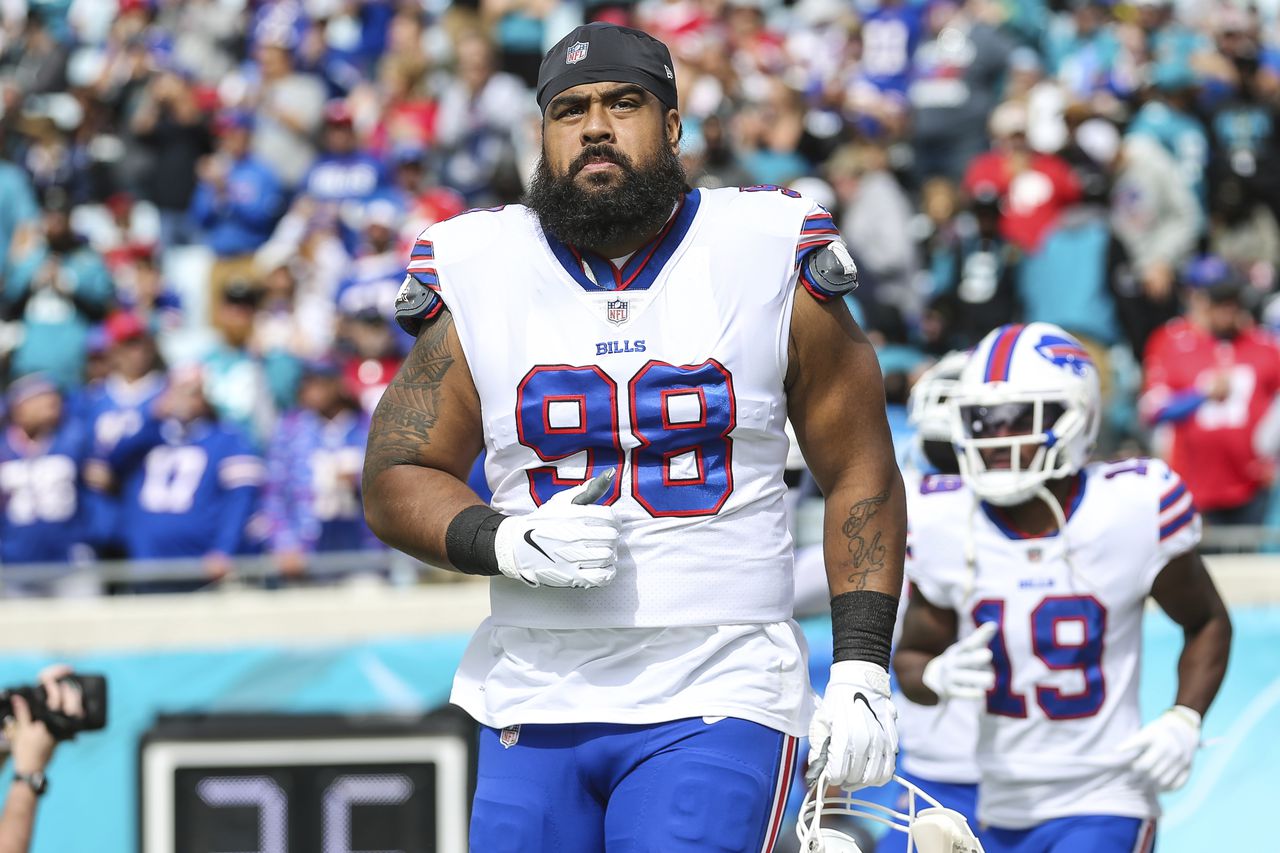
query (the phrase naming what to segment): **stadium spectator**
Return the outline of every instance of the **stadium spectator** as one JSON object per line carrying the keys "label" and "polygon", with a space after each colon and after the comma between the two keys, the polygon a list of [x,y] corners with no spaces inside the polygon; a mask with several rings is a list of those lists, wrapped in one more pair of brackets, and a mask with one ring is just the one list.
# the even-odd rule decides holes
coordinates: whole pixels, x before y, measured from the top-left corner
{"label": "stadium spectator", "polygon": [[216,323],[221,332],[221,341],[202,358],[204,391],[208,403],[220,421],[239,430],[256,442],[265,442],[274,424],[277,410],[277,386],[273,386],[272,375],[264,358],[252,349],[256,317],[262,298],[262,288],[246,280],[238,279],[229,283],[222,294],[217,308]]}
{"label": "stadium spectator", "polygon": [[0,57],[0,69],[5,71],[25,94],[36,95],[65,92],[67,85],[67,64],[70,50],[49,25],[45,8],[51,8],[56,4],[41,4],[40,8],[29,10],[18,37],[9,41]]}
{"label": "stadium spectator", "polygon": [[368,432],[368,417],[345,390],[338,363],[323,360],[308,362],[299,391],[297,408],[284,416],[272,436],[266,459],[267,474],[261,511],[270,530],[269,546],[283,575],[296,577],[305,571],[308,554],[373,548],[377,544],[364,521],[360,491],[360,475]]}
{"label": "stadium spectator", "polygon": [[249,151],[249,135],[255,120],[253,115],[242,111],[229,111],[219,116],[217,149],[214,154],[202,160],[198,169],[200,180],[192,200],[191,217],[204,232],[203,240],[217,256],[210,274],[210,295],[213,303],[231,279],[253,275],[253,253],[270,237],[274,226],[282,211],[283,197],[280,185],[269,166]]}
{"label": "stadium spectator", "polygon": [[1196,245],[1199,222],[1199,214],[1194,196],[1182,181],[1169,179],[1176,173],[1176,163],[1160,144],[1148,135],[1126,135],[1117,150],[1111,199],[1112,208],[1111,225],[1129,256],[1141,286],[1141,294],[1137,322],[1130,324],[1130,336],[1136,346],[1141,347],[1156,325],[1175,314],[1176,299],[1175,284],[1176,271],[1189,257]]}
{"label": "stadium spectator", "polygon": [[[263,479],[263,464],[248,438],[233,426],[220,422],[203,391],[204,380],[198,368],[188,367],[173,371],[167,391],[156,400],[138,432],[123,438],[107,456],[107,461],[120,485],[122,497],[122,531],[127,553],[132,559],[203,558],[206,575],[215,581],[224,577],[232,570],[231,557],[245,550],[249,540],[246,531]],[[182,587],[156,585],[143,588],[155,591]]]}
{"label": "stadium spectator", "polygon": [[376,199],[363,206],[363,227],[361,252],[351,263],[347,275],[340,283],[333,300],[340,315],[354,316],[366,311],[379,312],[384,316],[403,352],[407,353],[414,341],[394,323],[394,308],[396,296],[404,276],[405,254],[397,238],[396,228],[404,214],[386,199]]}
{"label": "stadium spectator", "polygon": [[996,108],[990,119],[990,130],[995,149],[972,159],[965,174],[964,185],[969,194],[994,193],[1000,200],[1000,227],[1002,235],[1024,252],[1036,251],[1062,211],[1080,198],[1079,181],[1066,162],[1055,155],[1040,153],[1031,147],[1028,137],[1027,107],[1018,101],[1007,101]]}
{"label": "stadium spectator", "polygon": [[121,441],[139,430],[156,400],[165,390],[167,382],[154,340],[143,320],[136,314],[121,311],[110,315],[105,324],[107,374],[102,380],[86,387],[80,409],[92,438],[94,459],[90,462],[90,483],[100,494],[90,521],[89,539],[101,556],[119,557],[124,555],[122,537],[119,495],[115,491],[109,469],[104,469],[101,462]]}
{"label": "stadium spectator", "polygon": [[1209,155],[1209,147],[1203,124],[1193,113],[1195,79],[1190,69],[1183,65],[1157,63],[1154,68],[1153,90],[1150,98],[1138,111],[1127,129],[1130,135],[1145,134],[1157,140],[1174,159],[1177,165],[1176,175],[1188,188],[1197,201],[1203,223],[1207,198],[1205,176]]}
{"label": "stadium spectator", "polygon": [[66,390],[80,386],[90,326],[105,316],[113,300],[113,286],[101,257],[70,230],[70,204],[65,192],[54,190],[44,196],[41,228],[20,231],[24,238],[14,243],[5,272],[0,310],[6,320],[22,320],[23,336],[12,357],[11,375],[42,372]]}
{"label": "stadium spectator", "polygon": [[184,324],[182,300],[164,278],[154,253],[146,248],[132,252],[132,257],[116,270],[117,295],[120,306],[139,317],[149,332],[159,337],[161,341],[176,334]]}
{"label": "stadium spectator", "polygon": [[[91,447],[90,435],[82,423],[70,416],[59,388],[45,376],[33,373],[12,383],[6,395],[8,418],[0,445],[0,495],[5,509],[0,528],[0,561],[7,564],[65,562],[85,546],[88,512],[84,474]],[[35,583],[17,588],[32,591],[40,588]]]}
{"label": "stadium spectator", "polygon": [[[883,146],[864,144],[838,150],[828,162],[826,172],[839,201],[840,230],[853,248],[861,272],[865,270],[874,286],[874,298],[896,305],[903,312],[914,316],[919,311],[918,298],[913,285],[917,258],[912,236],[911,221],[913,214],[910,200],[890,171],[887,152]],[[859,297],[871,295],[860,292]]]}
{"label": "stadium spectator", "polygon": [[255,118],[251,147],[254,156],[270,170],[284,187],[291,189],[297,186],[306,174],[316,155],[314,137],[321,124],[327,93],[324,83],[315,75],[295,70],[288,36],[278,32],[258,45],[256,55],[259,80],[248,96],[245,106],[251,109]]}
{"label": "stadium spectator", "polygon": [[504,202],[512,188],[506,185],[514,168],[512,139],[528,110],[527,93],[520,79],[512,74],[497,70],[491,44],[483,34],[471,30],[459,36],[455,45],[456,73],[441,89],[435,139],[440,147],[440,173],[443,183],[463,194],[472,206]]}
{"label": "stadium spectator", "polygon": [[[965,350],[975,345],[991,328],[1011,321],[1019,315],[1020,308],[1016,292],[1017,272],[1022,253],[1001,235],[999,225],[1001,220],[998,197],[986,190],[971,200],[971,212],[953,226],[944,230],[928,246],[935,293],[928,314],[932,316],[929,342],[933,352],[940,354],[956,349]],[[934,206],[949,205],[941,197],[951,185],[933,183]]]}
{"label": "stadium spectator", "polygon": [[1242,284],[1222,260],[1211,256],[1197,259],[1185,272],[1187,311],[1151,337],[1143,364],[1145,377],[1140,410],[1147,423],[1169,426],[1170,439],[1166,454],[1172,468],[1182,476],[1209,524],[1261,524],[1266,512],[1268,487],[1275,476],[1271,461],[1258,454],[1254,446],[1255,431],[1280,390],[1280,347],[1272,337],[1253,325],[1242,304]]}
{"label": "stadium spectator", "polygon": [[156,206],[160,215],[160,244],[167,247],[189,243],[194,236],[188,213],[196,187],[198,162],[211,150],[210,128],[195,89],[185,73],[171,67],[162,70],[150,79],[130,120],[129,130],[148,152],[150,161],[145,173],[144,196]]}
{"label": "stadium spectator", "polygon": [[1005,73],[1012,44],[996,27],[976,18],[972,10],[976,2],[962,3],[953,0],[939,0],[926,6],[925,38],[913,56],[913,74],[908,96],[913,112],[912,139],[917,179],[941,176],[960,181],[971,159],[987,148],[987,121],[998,100],[999,80]]}
{"label": "stadium spectator", "polygon": [[313,216],[339,223],[340,231],[349,247],[355,247],[362,206],[382,190],[386,182],[381,162],[370,154],[360,149],[350,108],[343,101],[331,101],[325,109],[322,153],[315,161],[302,184],[300,197],[310,202],[309,208]]}
{"label": "stadium spectator", "polygon": [[343,355],[343,373],[347,388],[352,397],[358,401],[366,413],[371,416],[387,386],[395,375],[403,358],[399,342],[400,333],[388,324],[383,310],[366,308],[352,315],[340,315],[338,349]]}
{"label": "stadium spectator", "polygon": [[[22,228],[34,229],[38,226],[39,212],[30,177],[21,167],[5,159],[0,159],[0,262],[10,257],[12,243]],[[0,128],[0,140],[4,131]]]}

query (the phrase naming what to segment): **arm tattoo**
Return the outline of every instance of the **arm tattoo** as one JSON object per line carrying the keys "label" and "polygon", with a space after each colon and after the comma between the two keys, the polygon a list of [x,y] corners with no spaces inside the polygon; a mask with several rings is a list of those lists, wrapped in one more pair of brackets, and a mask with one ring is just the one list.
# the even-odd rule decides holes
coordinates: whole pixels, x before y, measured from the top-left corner
{"label": "arm tattoo", "polygon": [[885,566],[886,547],[881,543],[881,531],[877,529],[869,541],[865,535],[870,533],[866,528],[890,497],[887,489],[874,496],[861,500],[852,506],[841,529],[848,542],[847,546],[850,557],[852,570],[847,579],[858,590],[865,589],[869,576],[882,570]]}
{"label": "arm tattoo", "polygon": [[453,324],[451,314],[445,310],[435,321],[425,328],[379,402],[371,421],[363,478],[369,483],[379,474],[391,467],[402,464],[417,464],[423,448],[430,444],[432,431],[439,418],[443,395],[441,387],[447,373],[455,360],[448,344],[448,333]]}

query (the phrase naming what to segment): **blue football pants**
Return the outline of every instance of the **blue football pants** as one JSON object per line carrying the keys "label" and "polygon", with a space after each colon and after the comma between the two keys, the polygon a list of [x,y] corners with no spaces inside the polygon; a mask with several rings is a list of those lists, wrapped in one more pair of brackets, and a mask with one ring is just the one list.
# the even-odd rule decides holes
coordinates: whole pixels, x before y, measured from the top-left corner
{"label": "blue football pants", "polygon": [[1006,829],[987,826],[979,835],[986,853],[1127,853],[1153,853],[1157,826],[1154,820],[1129,817],[1097,815],[1086,815],[1060,818],[1047,821],[1026,829]]}
{"label": "blue football pants", "polygon": [[470,846],[471,853],[769,853],[780,831],[790,777],[795,770],[796,739],[756,723],[730,718],[709,722],[696,718],[649,725],[585,724],[525,725],[502,730],[481,728],[477,787],[471,819]]}

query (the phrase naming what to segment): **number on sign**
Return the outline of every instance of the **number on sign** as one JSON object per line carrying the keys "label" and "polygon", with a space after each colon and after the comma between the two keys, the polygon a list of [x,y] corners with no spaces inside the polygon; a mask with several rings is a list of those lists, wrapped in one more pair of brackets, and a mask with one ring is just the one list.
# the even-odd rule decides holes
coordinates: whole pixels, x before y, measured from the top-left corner
{"label": "number on sign", "polygon": [[287,853],[288,826],[288,806],[285,792],[274,780],[266,776],[246,776],[242,777],[213,777],[200,780],[196,789],[197,794],[203,802],[211,808],[237,808],[252,807],[257,809],[258,823],[258,842],[252,853]]}

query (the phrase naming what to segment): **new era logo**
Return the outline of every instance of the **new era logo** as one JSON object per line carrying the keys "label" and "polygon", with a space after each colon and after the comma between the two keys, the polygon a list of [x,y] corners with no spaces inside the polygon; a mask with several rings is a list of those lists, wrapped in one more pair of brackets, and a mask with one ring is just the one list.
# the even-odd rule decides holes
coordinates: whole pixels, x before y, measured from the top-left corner
{"label": "new era logo", "polygon": [[589,44],[585,42],[576,42],[567,49],[566,64],[575,64],[586,58],[588,52]]}

